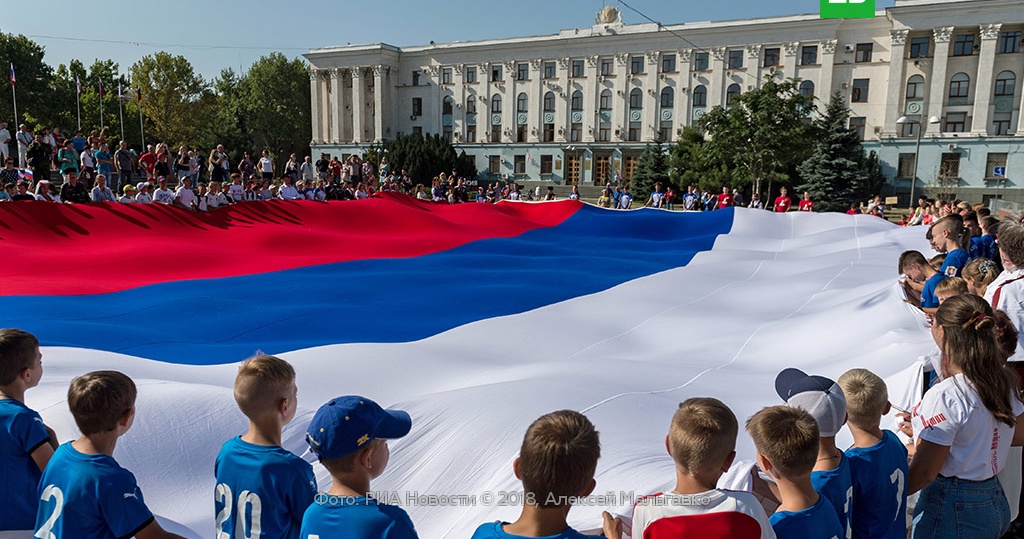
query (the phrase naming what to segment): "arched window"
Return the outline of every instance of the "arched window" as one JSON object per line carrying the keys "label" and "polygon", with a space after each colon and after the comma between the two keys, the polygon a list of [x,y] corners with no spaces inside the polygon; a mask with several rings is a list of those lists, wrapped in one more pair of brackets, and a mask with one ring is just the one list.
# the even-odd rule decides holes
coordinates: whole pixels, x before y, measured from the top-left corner
{"label": "arched window", "polygon": [[907,82],[906,99],[919,99],[924,97],[924,84],[925,80],[923,76],[919,75],[914,75],[909,78]]}
{"label": "arched window", "polygon": [[662,108],[672,108],[674,105],[674,91],[671,87],[667,87],[662,90],[660,99]]}
{"label": "arched window", "polygon": [[526,93],[520,93],[517,98],[517,112],[521,113],[528,112],[528,97]]}
{"label": "arched window", "polygon": [[1010,71],[1004,71],[999,73],[995,81],[995,96],[1013,96],[1015,92],[1015,74]]}
{"label": "arched window", "polygon": [[548,92],[544,95],[543,104],[543,110],[546,112],[553,112],[555,109],[555,94],[552,92]]}
{"label": "arched window", "polygon": [[970,84],[970,79],[968,75],[962,72],[953,75],[950,81],[949,98],[964,98],[968,97]]}
{"label": "arched window", "polygon": [[473,94],[467,97],[466,106],[466,111],[468,114],[472,114],[476,113],[476,98]]}
{"label": "arched window", "polygon": [[809,80],[801,81],[799,88],[800,93],[805,97],[809,98],[814,96],[814,92],[815,86],[813,82]]}
{"label": "arched window", "polygon": [[449,114],[449,115],[453,113],[454,102],[452,96],[446,96],[443,100],[443,108],[442,113],[445,114]]}
{"label": "arched window", "polygon": [[492,96],[491,103],[491,108],[490,112],[495,113],[502,113],[502,100],[500,95],[496,94]]}
{"label": "arched window", "polygon": [[741,89],[739,85],[734,83],[729,86],[727,90],[726,97],[726,104],[731,105],[736,97],[738,97],[741,93]]}
{"label": "arched window", "polygon": [[692,97],[693,101],[693,106],[698,107],[703,107],[707,105],[707,91],[706,86],[700,85],[694,88]]}
{"label": "arched window", "polygon": [[572,94],[571,109],[574,111],[579,111],[583,110],[583,95],[582,91],[577,90]]}
{"label": "arched window", "polygon": [[643,94],[642,90],[638,88],[634,88],[630,93],[629,98],[629,107],[632,109],[642,109],[642,96]]}
{"label": "arched window", "polygon": [[611,99],[612,95],[611,90],[606,89],[600,94],[599,109],[602,110],[611,110]]}

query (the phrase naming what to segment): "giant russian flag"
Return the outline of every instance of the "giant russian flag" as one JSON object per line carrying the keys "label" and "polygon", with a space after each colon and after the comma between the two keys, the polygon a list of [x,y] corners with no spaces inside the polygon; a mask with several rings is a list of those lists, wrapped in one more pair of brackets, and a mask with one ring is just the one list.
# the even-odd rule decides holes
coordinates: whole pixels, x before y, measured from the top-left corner
{"label": "giant russian flag", "polygon": [[[692,396],[715,396],[729,404],[742,422],[760,407],[780,402],[772,386],[776,372],[788,366],[836,378],[850,367],[867,367],[889,381],[892,402],[908,407],[918,358],[929,349],[930,336],[896,287],[896,259],[905,248],[927,249],[921,230],[899,228],[875,217],[734,210],[700,213],[605,210],[576,202],[437,205],[395,195],[354,202],[272,202],[234,206],[202,215],[157,205],[0,203],[0,327],[19,327],[37,334],[44,345],[44,380],[27,398],[64,441],[78,436],[65,401],[70,378],[101,367],[123,370],[139,383],[138,420],[114,452],[120,463],[135,473],[148,503],[166,527],[190,537],[213,536],[213,459],[222,443],[246,428],[231,393],[237,362],[259,350],[285,357],[297,368],[301,411],[285,432],[285,447],[303,455],[305,427],[316,408],[334,395],[361,394],[411,413],[414,427],[409,436],[392,444],[391,465],[373,487],[404,505],[424,539],[466,537],[482,522],[518,516],[517,483],[510,468],[527,425],[542,413],[567,408],[585,411],[602,434],[602,455],[596,478],[602,503],[574,508],[569,521],[584,529],[597,526],[601,509],[629,515],[631,497],[671,488],[675,475],[663,441],[677,403]],[[741,433],[739,458],[752,458],[752,445]],[[321,489],[330,487],[326,470],[315,465]]]}

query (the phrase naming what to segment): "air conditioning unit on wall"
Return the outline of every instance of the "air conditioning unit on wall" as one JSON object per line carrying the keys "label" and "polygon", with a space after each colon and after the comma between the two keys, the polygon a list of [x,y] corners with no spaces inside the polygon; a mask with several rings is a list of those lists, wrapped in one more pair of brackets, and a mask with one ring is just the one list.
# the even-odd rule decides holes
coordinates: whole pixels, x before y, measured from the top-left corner
{"label": "air conditioning unit on wall", "polygon": [[854,52],[856,47],[852,44],[846,44],[844,47],[845,52],[850,53]]}

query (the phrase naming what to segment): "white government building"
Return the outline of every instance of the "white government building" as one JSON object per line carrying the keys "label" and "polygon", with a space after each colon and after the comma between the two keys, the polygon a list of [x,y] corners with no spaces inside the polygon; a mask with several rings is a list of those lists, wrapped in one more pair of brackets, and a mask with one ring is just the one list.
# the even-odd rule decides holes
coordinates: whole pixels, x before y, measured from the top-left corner
{"label": "white government building", "polygon": [[921,129],[916,192],[949,193],[977,202],[995,197],[1024,201],[1024,126],[1021,115],[1024,66],[1024,0],[895,0],[895,6],[878,12],[874,19],[820,19],[818,14],[672,25],[622,24],[620,13],[608,6],[597,15],[594,25],[543,36],[446,43],[400,48],[383,43],[312,49],[306,56],[310,64],[313,152],[343,155],[359,152],[379,141],[410,133],[441,134],[474,158],[481,177],[604,185],[618,175],[628,181],[645,144],[660,135],[670,141],[715,105],[727,105],[731,96],[756,86],[766,74],[802,79],[801,89],[827,101],[830,91],[841,91],[852,111],[850,125],[862,134],[866,149],[879,152],[890,189],[908,203]]}

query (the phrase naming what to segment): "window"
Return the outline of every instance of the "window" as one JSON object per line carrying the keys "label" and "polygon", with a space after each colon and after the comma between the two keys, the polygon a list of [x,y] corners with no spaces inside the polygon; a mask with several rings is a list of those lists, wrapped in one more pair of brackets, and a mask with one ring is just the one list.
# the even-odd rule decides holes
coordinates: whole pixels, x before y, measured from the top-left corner
{"label": "window", "polygon": [[423,132],[423,130],[422,126],[414,126],[412,129],[412,134],[418,136],[422,136]]}
{"label": "window", "polygon": [[870,79],[853,79],[851,102],[860,103],[868,101]]}
{"label": "window", "polygon": [[477,132],[477,125],[467,125],[466,130],[466,143],[475,143],[477,140],[476,134]]}
{"label": "window", "polygon": [[614,63],[612,59],[602,59],[600,66],[600,74],[603,76],[614,76]]}
{"label": "window", "polygon": [[676,72],[676,54],[663,54],[661,60],[661,72],[666,73],[671,73]]}
{"label": "window", "polygon": [[464,73],[464,82],[468,84],[477,82],[477,67],[473,66],[466,66]]}
{"label": "window", "polygon": [[495,143],[500,143],[502,134],[501,123],[497,124],[493,124],[491,127],[490,142]]}
{"label": "window", "polygon": [[923,98],[924,92],[924,78],[920,75],[913,75],[907,80],[906,99],[919,99]]}
{"label": "window", "polygon": [[692,103],[694,107],[705,107],[707,104],[707,90],[705,86],[700,85],[693,89],[693,103]]}
{"label": "window", "polygon": [[993,120],[994,135],[1007,135],[1011,134],[1010,131],[1011,113],[995,113]]}
{"label": "window", "polygon": [[519,113],[523,113],[528,112],[528,97],[526,93],[520,93],[517,97],[517,102],[516,111]]}
{"label": "window", "polygon": [[610,125],[606,124],[601,124],[598,134],[598,142],[610,142]]}
{"label": "window", "polygon": [[1002,32],[1000,35],[998,53],[1002,54],[1015,53],[1020,52],[1021,38],[1022,32],[1018,31],[1011,32]]}
{"label": "window", "polygon": [[726,97],[726,105],[731,106],[734,100],[741,94],[741,90],[739,85],[734,83],[729,86],[727,90]]}
{"label": "window", "polygon": [[941,178],[960,178],[960,161],[961,155],[958,153],[942,153],[941,162],[938,176]]}
{"label": "window", "polygon": [[441,73],[442,78],[441,83],[444,84],[452,84],[452,68],[442,68]]}
{"label": "window", "polygon": [[803,46],[801,52],[801,65],[817,65],[817,59],[818,47],[815,45],[811,46]]}
{"label": "window", "polygon": [[448,126],[443,126],[442,133],[442,137],[447,143],[452,143],[453,138],[453,131],[451,125],[446,125]]}
{"label": "window", "polygon": [[554,137],[555,129],[553,123],[543,124],[542,142],[554,142]]}
{"label": "window", "polygon": [[909,123],[897,124],[899,132],[899,137],[916,137],[921,124],[914,122],[916,123]]}
{"label": "window", "polygon": [[667,87],[662,90],[660,98],[661,107],[671,109],[674,105],[674,91],[671,87]]}
{"label": "window", "polygon": [[694,54],[693,65],[693,71],[705,71],[709,69],[709,52],[698,52]]}
{"label": "window", "polygon": [[969,95],[970,81],[969,76],[964,73],[958,73],[952,76],[950,83],[949,98],[965,98]]}
{"label": "window", "polygon": [[414,97],[416,98],[412,98],[412,115],[416,116],[420,116],[423,114],[422,109],[422,98],[418,97]]}
{"label": "window", "polygon": [[1015,74],[1010,71],[1004,71],[999,73],[995,82],[995,96],[1013,96],[1015,88]]}
{"label": "window", "polygon": [[640,130],[641,132],[640,122],[630,122],[628,128],[627,137],[628,141],[635,142],[640,140]]}
{"label": "window", "polygon": [[643,56],[631,56],[630,59],[630,74],[640,74],[644,72],[644,60]]}
{"label": "window", "polygon": [[502,99],[500,95],[496,94],[492,96],[491,103],[490,112],[495,113],[502,113]]}
{"label": "window", "polygon": [[501,161],[501,157],[493,155],[488,157],[489,168],[489,172],[494,175],[500,174]]}
{"label": "window", "polygon": [[576,111],[583,111],[583,95],[582,91],[577,90],[572,94],[571,103],[571,110]]}
{"label": "window", "polygon": [[865,135],[866,121],[866,117],[850,117],[849,124],[849,128],[856,133],[859,140],[864,140]]}
{"label": "window", "polygon": [[544,94],[543,105],[543,110],[546,112],[553,112],[555,109],[555,94],[552,92],[548,92]]}
{"label": "window", "polygon": [[897,177],[898,178],[906,179],[915,177],[915,161],[916,153],[900,153],[898,158]]}
{"label": "window", "polygon": [[629,98],[629,109],[642,109],[642,98],[643,94],[642,90],[638,88],[634,88],[630,93]]}
{"label": "window", "polygon": [[412,85],[415,86],[419,86],[420,84],[421,71],[416,70],[412,72]]}
{"label": "window", "polygon": [[503,80],[503,76],[502,65],[498,64],[491,66],[491,82],[499,82]]}
{"label": "window", "polygon": [[516,129],[516,143],[524,143],[528,141],[527,136],[528,132],[528,128],[527,124],[519,124]]}
{"label": "window", "polygon": [[556,63],[553,61],[549,61],[544,63],[544,79],[551,79],[556,78],[557,71],[556,68]]}
{"label": "window", "polygon": [[728,53],[728,58],[727,69],[743,69],[743,50],[729,50]]}
{"label": "window", "polygon": [[799,90],[802,96],[810,98],[814,96],[814,82],[807,80],[800,82]]}
{"label": "window", "polygon": [[955,36],[954,45],[953,56],[969,56],[973,54],[975,36],[972,34],[961,34]]}
{"label": "window", "polygon": [[571,77],[584,77],[584,60],[573,60],[571,64]]}
{"label": "window", "polygon": [[860,63],[867,63],[872,61],[873,43],[860,43],[856,45],[856,51],[855,62]]}
{"label": "window", "polygon": [[[1005,177],[1005,166],[1006,168],[1008,153],[989,153],[987,158],[985,178],[990,178]],[[997,175],[995,169],[1000,167],[1002,168],[1001,172],[1002,174]]]}
{"label": "window", "polygon": [[454,102],[451,96],[447,96],[443,99],[442,110],[442,114],[451,115],[453,112]]}
{"label": "window", "polygon": [[611,110],[611,99],[612,95],[611,90],[606,89],[600,94],[599,103],[599,110]]}
{"label": "window", "polygon": [[659,129],[658,136],[660,141],[665,142],[672,142],[672,130],[673,124],[671,120],[664,120],[659,124]]}
{"label": "window", "polygon": [[477,112],[476,107],[476,98],[473,94],[467,97],[466,106],[466,114],[474,114]]}
{"label": "window", "polygon": [[910,49],[909,58],[925,58],[929,57],[930,41],[930,37],[915,37],[910,39]]}
{"label": "window", "polygon": [[516,80],[529,80],[529,64],[525,63],[518,63],[517,66]]}
{"label": "window", "polygon": [[540,155],[540,174],[553,174],[553,155]]}
{"label": "window", "polygon": [[580,142],[582,139],[582,123],[572,123],[570,127],[570,142]]}
{"label": "window", "polygon": [[521,175],[525,175],[526,171],[526,155],[514,155],[514,174]]}
{"label": "window", "polygon": [[764,51],[764,60],[763,67],[768,67],[779,66],[780,62],[780,48],[766,48]]}
{"label": "window", "polygon": [[951,113],[946,114],[945,132],[965,132],[966,116],[966,112]]}

